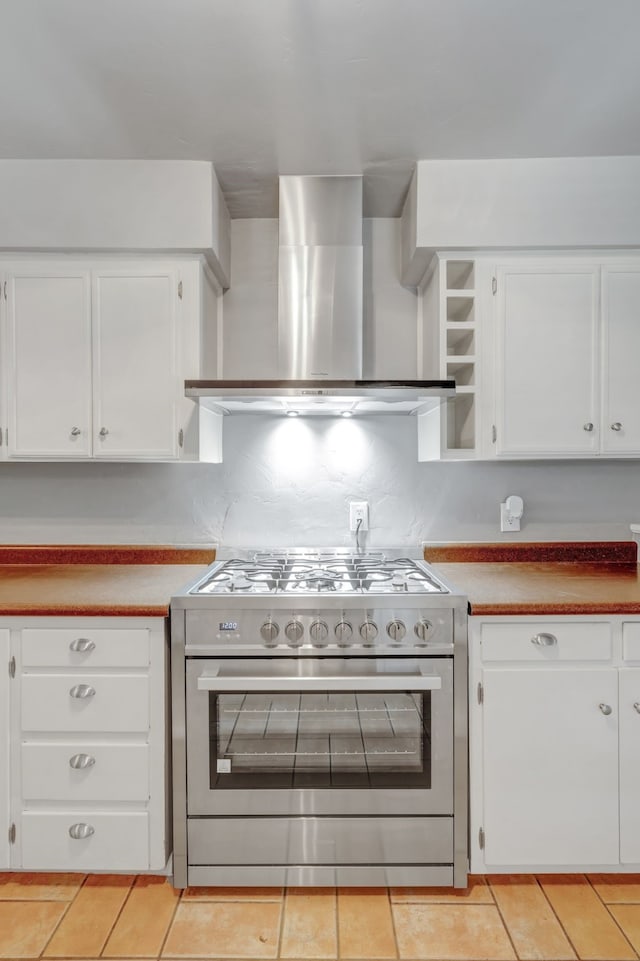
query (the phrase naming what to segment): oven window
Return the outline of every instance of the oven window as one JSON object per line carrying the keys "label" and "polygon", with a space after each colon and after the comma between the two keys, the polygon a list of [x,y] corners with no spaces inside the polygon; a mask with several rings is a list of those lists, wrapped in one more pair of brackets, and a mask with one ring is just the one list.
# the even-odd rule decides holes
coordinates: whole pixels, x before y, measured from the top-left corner
{"label": "oven window", "polygon": [[217,790],[244,788],[351,787],[431,788],[431,692],[407,692],[283,694],[209,694],[210,787]]}

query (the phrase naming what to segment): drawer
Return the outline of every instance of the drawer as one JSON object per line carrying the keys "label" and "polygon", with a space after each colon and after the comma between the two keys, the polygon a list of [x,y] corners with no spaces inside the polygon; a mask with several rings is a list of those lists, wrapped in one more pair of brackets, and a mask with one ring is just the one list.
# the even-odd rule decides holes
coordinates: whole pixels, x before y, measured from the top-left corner
{"label": "drawer", "polygon": [[[22,765],[22,796],[24,800],[77,801],[147,801],[149,797],[149,762],[147,745],[91,743],[91,741],[69,743],[23,743],[21,751]],[[85,762],[86,766],[74,767],[69,763],[74,758],[76,764]]]}
{"label": "drawer", "polygon": [[[149,632],[145,629],[94,629],[81,624],[75,629],[26,629],[22,631],[22,664],[27,667],[146,667],[149,663]],[[82,651],[73,651],[72,646],[87,648]]]}
{"label": "drawer", "polygon": [[[21,687],[21,715],[23,731],[69,732],[147,732],[149,725],[149,681],[147,676],[137,675],[97,675],[79,673],[52,675],[23,675]],[[70,693],[85,686],[96,693],[86,697],[75,697]]]}
{"label": "drawer", "polygon": [[481,625],[481,648],[483,661],[528,661],[538,663],[560,661],[609,661],[612,655],[611,624],[604,622],[554,622],[544,623],[532,621],[519,623],[494,623]]}
{"label": "drawer", "polygon": [[[30,811],[22,814],[22,867],[35,870],[78,871],[94,870],[113,871],[132,871],[147,870],[149,861],[148,818],[147,812],[98,812],[70,810],[61,812]],[[88,824],[94,831],[88,838],[76,839],[70,836],[70,829],[77,824]]]}
{"label": "drawer", "polygon": [[640,623],[624,623],[622,628],[623,632],[623,657],[625,661],[640,661]]}

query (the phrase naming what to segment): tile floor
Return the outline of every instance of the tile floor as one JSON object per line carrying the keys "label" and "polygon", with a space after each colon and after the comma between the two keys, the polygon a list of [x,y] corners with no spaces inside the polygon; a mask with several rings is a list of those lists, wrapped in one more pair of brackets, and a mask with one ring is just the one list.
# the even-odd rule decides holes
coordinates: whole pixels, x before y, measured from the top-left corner
{"label": "tile floor", "polygon": [[622,961],[640,957],[640,875],[598,875],[496,876],[471,879],[466,891],[422,888],[354,889],[190,888],[179,896],[162,877],[56,874],[7,874],[0,874],[0,958],[5,959],[177,959],[348,959],[429,959],[433,961],[467,961],[520,959]]}

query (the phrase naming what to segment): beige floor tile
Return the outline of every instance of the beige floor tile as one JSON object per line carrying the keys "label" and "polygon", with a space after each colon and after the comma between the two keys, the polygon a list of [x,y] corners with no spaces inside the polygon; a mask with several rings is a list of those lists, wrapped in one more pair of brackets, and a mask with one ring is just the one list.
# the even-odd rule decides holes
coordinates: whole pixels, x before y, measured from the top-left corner
{"label": "beige floor tile", "polygon": [[591,874],[588,878],[602,900],[606,903],[640,903],[640,874],[623,875],[619,874]]}
{"label": "beige floor tile", "polygon": [[163,950],[163,956],[174,958],[192,957],[197,958],[276,958],[278,953],[278,943],[281,909],[281,903],[218,902],[208,901],[179,904]]}
{"label": "beige floor tile", "polygon": [[45,957],[85,958],[99,955],[130,891],[134,878],[126,875],[89,876],[45,950]]}
{"label": "beige floor tile", "polygon": [[344,888],[338,890],[338,936],[340,957],[347,959],[393,959],[397,957],[391,909],[387,889],[364,888]]}
{"label": "beige floor tile", "polygon": [[35,958],[39,956],[67,908],[67,903],[25,901],[0,902],[0,958]]}
{"label": "beige floor tile", "polygon": [[640,905],[630,904],[620,904],[609,907],[609,909],[631,943],[636,951],[640,954]]}
{"label": "beige floor tile", "polygon": [[0,900],[18,900],[69,901],[74,898],[85,879],[85,875],[69,873],[64,874],[16,872],[14,873],[0,873]]}
{"label": "beige floor tile", "polygon": [[493,897],[484,877],[478,876],[469,876],[468,885],[466,889],[456,889],[448,887],[393,887],[389,889],[392,903],[453,903],[464,902],[493,904]]}
{"label": "beige floor tile", "polygon": [[550,959],[550,961],[559,961],[576,957],[567,938],[535,878],[530,875],[502,875],[489,877],[490,887],[520,959]]}
{"label": "beige floor tile", "polygon": [[585,877],[578,875],[545,875],[538,878],[551,905],[581,959],[603,961],[625,961],[636,957],[635,953]]}
{"label": "beige floor tile", "polygon": [[135,885],[110,935],[103,953],[104,957],[117,958],[158,957],[179,899],[179,892],[174,889],[164,877],[141,876],[136,879]]}
{"label": "beige floor tile", "polygon": [[192,886],[185,889],[183,895],[183,901],[213,900],[218,901],[282,901],[285,890],[281,887],[210,887]]}
{"label": "beige floor tile", "polygon": [[516,957],[506,931],[496,907],[492,905],[462,904],[420,904],[394,903],[393,908],[396,936],[401,958],[424,959],[451,959],[455,961],[466,961],[471,958],[477,961],[513,961]]}
{"label": "beige floor tile", "polygon": [[335,890],[326,888],[294,888],[288,890],[285,897],[281,953],[281,957],[290,959],[319,958],[337,958],[336,894]]}

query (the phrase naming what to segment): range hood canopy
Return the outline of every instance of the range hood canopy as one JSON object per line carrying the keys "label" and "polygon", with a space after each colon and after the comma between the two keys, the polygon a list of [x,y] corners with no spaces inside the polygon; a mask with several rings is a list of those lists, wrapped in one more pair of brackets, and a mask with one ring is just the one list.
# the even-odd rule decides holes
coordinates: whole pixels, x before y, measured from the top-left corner
{"label": "range hood canopy", "polygon": [[374,381],[362,379],[363,330],[362,176],[282,176],[279,180],[278,341],[279,379],[246,381],[236,380],[186,381],[186,395],[213,409],[228,413],[240,411],[346,415],[370,412],[420,412],[438,405],[441,398],[455,394],[455,381]]}
{"label": "range hood canopy", "polygon": [[348,416],[365,413],[421,413],[439,405],[441,398],[455,395],[454,380],[438,381],[368,381],[362,380],[314,381],[291,381],[187,380],[185,384],[186,394],[206,407],[224,413],[270,413],[336,416]]}

